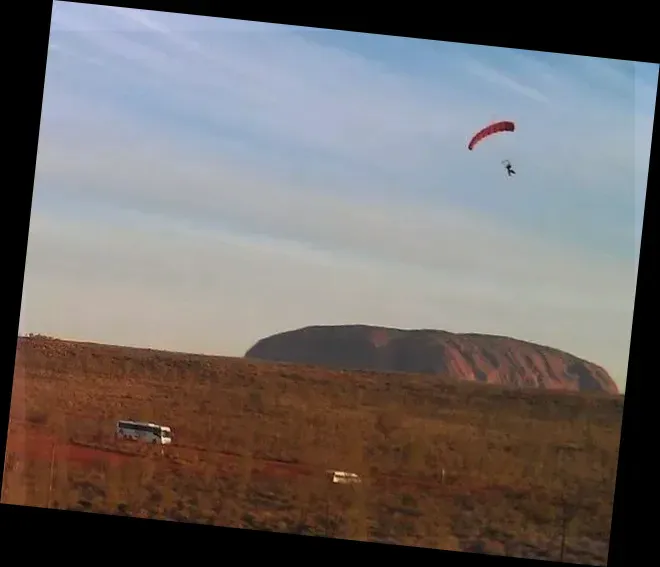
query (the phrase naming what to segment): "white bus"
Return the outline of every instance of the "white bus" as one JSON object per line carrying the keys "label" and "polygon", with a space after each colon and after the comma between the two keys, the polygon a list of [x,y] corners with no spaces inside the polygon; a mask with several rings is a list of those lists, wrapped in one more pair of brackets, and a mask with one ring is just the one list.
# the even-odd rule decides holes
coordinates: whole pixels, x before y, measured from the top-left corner
{"label": "white bus", "polygon": [[172,441],[172,435],[170,427],[158,425],[153,423],[140,422],[124,420],[119,420],[116,426],[116,435],[118,439],[127,439],[144,441],[155,444],[170,444]]}
{"label": "white bus", "polygon": [[361,483],[361,479],[358,474],[342,471],[330,470],[326,472],[331,475],[332,483],[347,484],[357,484]]}

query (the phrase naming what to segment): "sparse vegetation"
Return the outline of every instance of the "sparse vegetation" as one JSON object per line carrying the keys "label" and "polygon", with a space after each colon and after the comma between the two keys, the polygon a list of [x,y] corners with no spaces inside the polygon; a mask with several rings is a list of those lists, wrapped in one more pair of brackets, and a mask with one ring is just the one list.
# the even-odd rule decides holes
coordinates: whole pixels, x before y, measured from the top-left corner
{"label": "sparse vegetation", "polygon": [[[567,528],[566,560],[605,564],[606,558],[622,409],[622,397],[511,390],[446,380],[441,377],[332,371],[316,368],[73,343],[40,337],[19,338],[15,377],[24,393],[25,413],[18,416],[13,407],[9,438],[27,430],[47,432],[62,444],[74,443],[115,451],[139,452],[139,457],[81,463],[59,451],[54,463],[8,450],[3,501],[83,510],[445,548],[553,559],[558,558],[565,498],[574,512]],[[175,444],[161,454],[145,446],[116,447],[113,437],[115,420],[128,417],[164,423],[173,427]],[[327,468],[355,471],[364,478],[361,485],[331,485],[324,474]]]}

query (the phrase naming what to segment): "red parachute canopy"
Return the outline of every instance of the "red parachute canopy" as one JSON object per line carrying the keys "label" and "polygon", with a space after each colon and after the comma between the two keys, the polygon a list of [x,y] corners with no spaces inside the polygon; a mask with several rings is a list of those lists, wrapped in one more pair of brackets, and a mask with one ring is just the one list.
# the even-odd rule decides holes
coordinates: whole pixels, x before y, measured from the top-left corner
{"label": "red parachute canopy", "polygon": [[468,149],[471,150],[481,141],[485,138],[493,134],[503,132],[511,132],[515,131],[515,124],[510,121],[500,121],[491,124],[475,134],[468,144]]}

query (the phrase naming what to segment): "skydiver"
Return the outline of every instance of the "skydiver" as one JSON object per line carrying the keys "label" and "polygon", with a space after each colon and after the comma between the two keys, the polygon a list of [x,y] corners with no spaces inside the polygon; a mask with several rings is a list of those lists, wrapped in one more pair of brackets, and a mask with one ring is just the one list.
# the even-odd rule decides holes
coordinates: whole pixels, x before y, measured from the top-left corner
{"label": "skydiver", "polygon": [[508,161],[504,161],[503,164],[505,166],[507,173],[508,176],[515,175],[516,173],[513,169],[511,163]]}

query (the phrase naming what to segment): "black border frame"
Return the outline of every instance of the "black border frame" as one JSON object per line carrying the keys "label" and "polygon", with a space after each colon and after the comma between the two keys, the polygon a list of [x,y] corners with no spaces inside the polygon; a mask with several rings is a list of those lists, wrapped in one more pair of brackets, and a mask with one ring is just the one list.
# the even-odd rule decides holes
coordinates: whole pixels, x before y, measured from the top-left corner
{"label": "black border frame", "polygon": [[[120,6],[405,36],[642,61],[658,62],[657,54],[653,53],[654,18],[626,11],[606,13],[563,9],[560,5],[534,5],[529,12],[512,6],[426,5],[427,15],[411,6],[409,16],[402,12],[388,13],[386,4],[359,12],[354,6],[342,15],[315,4],[287,10],[282,5],[253,7],[215,2],[160,0],[137,0],[133,2],[101,2]],[[26,552],[60,553],[66,559],[91,559],[80,546],[96,548],[109,558],[115,554],[124,561],[144,552],[153,560],[174,557],[174,549],[187,559],[200,560],[202,552],[209,552],[213,561],[232,560],[235,551],[240,561],[261,558],[309,563],[321,556],[324,561],[355,560],[358,551],[372,561],[444,561],[452,565],[555,564],[546,562],[310,537],[26,507],[1,504],[4,529],[0,541],[9,547],[13,535],[25,531]],[[5,203],[16,222],[5,236],[6,250],[4,259],[8,274],[10,315],[1,319],[8,335],[2,362],[5,377],[13,376],[38,140],[52,2],[31,3],[27,17],[16,17],[13,22],[22,24],[14,40],[15,49],[5,53],[9,68],[20,65],[11,75],[5,66],[6,92],[11,98],[12,136],[6,139],[5,156],[13,155],[5,170],[19,173],[18,181],[6,182]],[[655,481],[646,484],[642,478],[644,436],[642,400],[650,398],[650,392],[642,393],[642,386],[651,383],[656,376],[643,374],[646,367],[653,368],[649,350],[642,346],[644,319],[651,325],[652,277],[650,251],[654,227],[650,219],[657,204],[653,201],[660,177],[660,166],[656,165],[660,132],[657,118],[654,125],[625,400],[608,565],[635,565],[634,556],[651,554],[653,511],[647,515],[633,510],[634,488],[654,490]],[[0,395],[0,419],[8,424],[12,380],[4,378]],[[0,445],[6,445],[7,428],[0,425]],[[632,44],[626,31],[640,40],[638,44]],[[648,48],[640,43],[649,37]]]}

